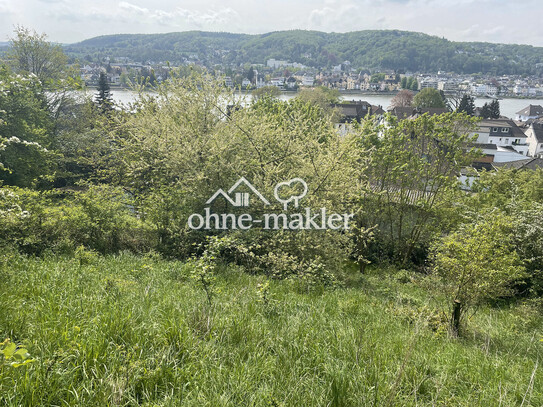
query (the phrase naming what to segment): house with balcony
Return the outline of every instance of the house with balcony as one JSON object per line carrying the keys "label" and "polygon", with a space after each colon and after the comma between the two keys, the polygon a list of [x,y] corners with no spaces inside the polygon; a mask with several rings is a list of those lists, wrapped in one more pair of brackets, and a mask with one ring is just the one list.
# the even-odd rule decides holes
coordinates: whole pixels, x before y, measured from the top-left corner
{"label": "house with balcony", "polygon": [[477,143],[483,145],[493,145],[497,148],[490,153],[494,155],[494,162],[502,162],[513,161],[526,158],[529,148],[526,135],[517,125],[513,120],[507,119],[485,119],[480,122],[476,131],[471,134],[477,135]]}

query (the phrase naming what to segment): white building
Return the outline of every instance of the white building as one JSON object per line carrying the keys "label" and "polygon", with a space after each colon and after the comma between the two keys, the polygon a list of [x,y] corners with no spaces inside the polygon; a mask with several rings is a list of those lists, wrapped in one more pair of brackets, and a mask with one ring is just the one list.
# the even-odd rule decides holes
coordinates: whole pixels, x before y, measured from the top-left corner
{"label": "white building", "polygon": [[498,91],[497,87],[491,84],[472,84],[471,87],[471,93],[478,96],[484,96],[488,95],[491,96],[496,95]]}
{"label": "white building", "polygon": [[494,161],[499,162],[518,159],[524,159],[528,155],[529,147],[527,141],[528,137],[524,133],[512,120],[506,119],[487,119],[480,122],[476,131],[477,137],[477,143],[495,145],[497,148]]}
{"label": "white building", "polygon": [[289,62],[282,60],[268,59],[266,64],[268,65],[266,66],[274,69],[280,68],[282,66],[287,66]]}
{"label": "white building", "polygon": [[518,84],[514,86],[513,91],[514,94],[520,96],[530,97],[534,97],[537,95],[537,91],[535,87],[532,87],[525,85]]}
{"label": "white building", "polygon": [[526,131],[527,141],[529,148],[529,155],[533,157],[543,157],[543,124],[537,122],[533,122]]}
{"label": "white building", "polygon": [[533,119],[535,119],[541,116],[543,116],[543,107],[539,105],[531,105],[530,103],[530,105],[516,113],[516,118],[514,118],[518,121],[527,121]]}
{"label": "white building", "polygon": [[420,89],[429,88],[438,89],[438,82],[435,80],[427,79],[420,82]]}
{"label": "white building", "polygon": [[315,79],[314,77],[304,75],[302,79],[302,85],[305,86],[313,86]]}

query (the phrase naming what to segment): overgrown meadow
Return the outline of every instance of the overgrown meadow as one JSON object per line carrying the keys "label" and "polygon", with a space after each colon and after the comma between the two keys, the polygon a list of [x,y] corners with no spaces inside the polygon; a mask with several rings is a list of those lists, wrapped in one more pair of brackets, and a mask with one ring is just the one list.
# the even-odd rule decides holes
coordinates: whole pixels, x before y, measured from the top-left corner
{"label": "overgrown meadow", "polygon": [[[0,69],[0,404],[10,406],[176,406],[181,405],[334,406],[541,406],[543,402],[539,356],[543,348],[543,171],[507,170],[481,174],[469,192],[458,183],[457,174],[481,155],[474,145],[475,118],[455,112],[400,121],[391,116],[371,116],[339,133],[338,95],[326,89],[307,90],[285,103],[264,90],[249,101],[225,87],[219,73],[175,69],[150,95],[145,77],[133,85],[141,96],[131,106],[114,106],[104,80],[94,100],[80,99],[74,91],[80,86],[60,49],[21,27]],[[272,228],[188,227],[190,214],[220,213],[263,215],[261,203],[238,209],[222,198],[208,205],[208,199],[219,189],[227,190],[243,176],[266,197],[273,197],[276,184],[300,177],[309,185],[302,207],[351,214],[349,226],[335,230]],[[272,200],[266,212],[293,214],[297,209]],[[300,193],[292,187],[283,198]]]}
{"label": "overgrown meadow", "polygon": [[34,362],[15,369],[5,362],[0,371],[0,399],[3,405],[88,405],[298,406],[303,405],[359,406],[438,405],[448,406],[503,405],[540,406],[543,402],[538,361],[541,356],[541,303],[528,301],[514,305],[502,303],[484,307],[469,320],[469,327],[459,340],[448,335],[447,317],[439,311],[445,300],[428,294],[434,283],[417,274],[399,273],[393,268],[370,268],[364,276],[346,265],[343,286],[329,291],[301,279],[271,280],[263,276],[251,276],[238,267],[226,266],[217,273],[216,296],[209,305],[203,289],[191,277],[194,270],[183,263],[127,254],[87,257],[83,264],[77,259],[50,255],[37,259],[12,253],[2,256],[2,310],[0,322],[4,333],[28,349]]}

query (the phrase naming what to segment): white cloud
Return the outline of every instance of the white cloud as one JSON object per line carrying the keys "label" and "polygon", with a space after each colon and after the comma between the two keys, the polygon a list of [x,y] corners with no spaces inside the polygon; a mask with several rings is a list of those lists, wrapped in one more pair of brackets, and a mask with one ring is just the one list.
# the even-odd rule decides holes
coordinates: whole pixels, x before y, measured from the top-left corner
{"label": "white cloud", "polygon": [[143,8],[124,1],[123,1],[119,3],[119,8],[122,10],[141,15],[145,15],[149,14],[149,10],[147,8]]}
{"label": "white cloud", "polygon": [[11,13],[14,11],[10,5],[10,4],[11,3],[6,0],[0,0],[0,13],[7,13],[5,14]]}
{"label": "white cloud", "polygon": [[[206,28],[212,30],[214,25],[224,25],[230,22],[236,22],[239,18],[239,14],[231,8],[224,8],[217,10],[197,11],[199,10],[190,10],[178,7],[170,11],[159,9],[152,10],[129,3],[125,1],[119,3],[120,14],[129,13],[130,17],[142,23],[148,24],[155,22],[162,24],[177,26],[186,26],[186,28]],[[138,20],[144,17],[144,21]]]}
{"label": "white cloud", "polygon": [[309,27],[315,29],[321,29],[333,31],[344,31],[344,28],[351,26],[360,18],[360,13],[361,9],[357,6],[353,4],[345,4],[335,7],[327,6],[312,10],[309,15],[308,22]]}
{"label": "white cloud", "polygon": [[533,24],[527,31],[526,16],[540,15],[543,11],[543,2],[539,0],[525,0],[520,3],[507,0],[276,0],[270,3],[259,0],[231,0],[227,2],[211,0],[115,0],[0,0],[0,38],[10,35],[14,25],[19,24],[47,33],[52,41],[73,42],[99,35],[118,33],[154,33],[191,30],[220,31],[258,33],[288,29],[310,29],[340,32],[374,29],[396,29],[422,32],[462,41],[520,42],[543,46],[543,28]]}

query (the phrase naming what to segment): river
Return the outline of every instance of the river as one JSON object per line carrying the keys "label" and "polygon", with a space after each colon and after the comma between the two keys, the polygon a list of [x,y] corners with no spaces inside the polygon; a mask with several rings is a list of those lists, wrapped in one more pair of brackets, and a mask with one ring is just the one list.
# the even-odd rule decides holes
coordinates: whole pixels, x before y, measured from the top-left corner
{"label": "river", "polygon": [[[500,106],[500,111],[502,115],[510,118],[514,118],[517,112],[531,104],[536,105],[543,105],[543,100],[539,99],[522,99],[508,98],[499,100]],[[366,101],[373,105],[377,105],[381,106],[386,110],[390,104],[393,94],[381,95],[362,93],[350,93],[341,95],[341,99],[345,101],[359,101],[361,100]],[[118,103],[127,104],[134,101],[138,94],[130,90],[112,89],[111,91],[114,101]],[[491,99],[476,98],[474,104],[478,107],[483,106],[483,104],[491,101]],[[288,92],[280,94],[280,99],[287,100],[293,98],[297,94]],[[88,95],[94,92],[88,89]],[[245,96],[250,97],[250,93]]]}

